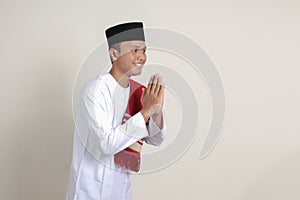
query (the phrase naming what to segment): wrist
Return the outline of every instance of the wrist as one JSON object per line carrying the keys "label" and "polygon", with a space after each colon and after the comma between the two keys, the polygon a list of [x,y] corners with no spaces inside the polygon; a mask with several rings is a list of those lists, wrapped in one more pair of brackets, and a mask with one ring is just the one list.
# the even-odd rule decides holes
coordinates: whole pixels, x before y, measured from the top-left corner
{"label": "wrist", "polygon": [[160,112],[152,114],[151,117],[155,118],[160,117],[164,116],[163,115],[161,110]]}
{"label": "wrist", "polygon": [[150,117],[149,112],[147,112],[147,111],[142,109],[140,112],[141,113],[143,117],[145,122],[147,122],[148,121]]}
{"label": "wrist", "polygon": [[163,127],[163,113],[161,112],[157,113],[153,113],[155,114],[151,115],[151,117],[154,121],[154,122],[158,128],[162,129]]}

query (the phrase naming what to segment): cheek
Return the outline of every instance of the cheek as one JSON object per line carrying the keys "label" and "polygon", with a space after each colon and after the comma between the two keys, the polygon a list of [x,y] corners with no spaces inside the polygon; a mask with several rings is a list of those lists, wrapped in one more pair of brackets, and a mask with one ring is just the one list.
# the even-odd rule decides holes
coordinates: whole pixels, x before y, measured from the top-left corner
{"label": "cheek", "polygon": [[130,60],[133,61],[137,59],[137,56],[134,54],[130,54],[129,57]]}
{"label": "cheek", "polygon": [[118,63],[123,63],[123,64],[131,61],[131,59],[132,59],[130,55],[123,55],[121,56],[120,56],[118,60],[120,62]]}

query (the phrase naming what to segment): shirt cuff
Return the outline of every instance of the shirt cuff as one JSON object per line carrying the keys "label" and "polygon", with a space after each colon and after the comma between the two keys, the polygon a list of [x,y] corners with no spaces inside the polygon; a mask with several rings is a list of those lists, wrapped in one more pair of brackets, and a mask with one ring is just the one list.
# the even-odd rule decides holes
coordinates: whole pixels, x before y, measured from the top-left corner
{"label": "shirt cuff", "polygon": [[140,112],[138,112],[133,116],[128,119],[125,124],[122,125],[122,131],[126,133],[132,137],[143,138],[147,136],[148,134],[147,128],[144,121],[144,118]]}
{"label": "shirt cuff", "polygon": [[150,138],[152,136],[154,136],[162,132],[165,132],[166,128],[166,126],[164,114],[163,114],[162,118],[163,124],[163,126],[161,130],[157,125],[155,121],[152,117],[151,115],[150,118],[148,128]]}

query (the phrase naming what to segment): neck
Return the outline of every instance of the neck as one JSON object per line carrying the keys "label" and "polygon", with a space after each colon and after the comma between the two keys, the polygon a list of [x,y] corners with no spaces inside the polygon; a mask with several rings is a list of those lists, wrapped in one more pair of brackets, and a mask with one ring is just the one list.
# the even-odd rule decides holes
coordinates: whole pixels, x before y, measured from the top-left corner
{"label": "neck", "polygon": [[129,84],[130,76],[125,73],[123,73],[117,70],[118,68],[114,65],[116,65],[115,62],[114,62],[110,71],[108,72],[111,74],[121,87],[126,88],[130,85]]}

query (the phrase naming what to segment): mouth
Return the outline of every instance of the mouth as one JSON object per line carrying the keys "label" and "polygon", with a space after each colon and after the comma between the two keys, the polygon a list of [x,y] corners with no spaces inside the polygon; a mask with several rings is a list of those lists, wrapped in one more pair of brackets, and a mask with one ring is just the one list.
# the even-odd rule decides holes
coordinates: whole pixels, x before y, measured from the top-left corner
{"label": "mouth", "polygon": [[139,68],[142,68],[144,65],[140,63],[137,63],[133,65],[137,67]]}

